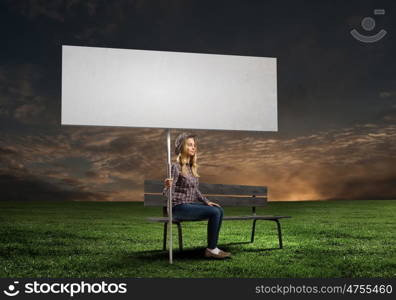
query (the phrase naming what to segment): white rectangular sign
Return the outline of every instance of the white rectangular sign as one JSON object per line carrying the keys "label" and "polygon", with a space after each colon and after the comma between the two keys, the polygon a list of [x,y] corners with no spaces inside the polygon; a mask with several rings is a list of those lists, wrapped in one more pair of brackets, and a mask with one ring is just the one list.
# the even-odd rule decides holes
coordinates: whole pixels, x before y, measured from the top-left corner
{"label": "white rectangular sign", "polygon": [[276,58],[230,55],[208,54],[162,51],[72,46],[62,45],[62,125],[123,126],[132,127],[200,129],[219,130],[269,131],[278,131],[277,112],[277,72]]}

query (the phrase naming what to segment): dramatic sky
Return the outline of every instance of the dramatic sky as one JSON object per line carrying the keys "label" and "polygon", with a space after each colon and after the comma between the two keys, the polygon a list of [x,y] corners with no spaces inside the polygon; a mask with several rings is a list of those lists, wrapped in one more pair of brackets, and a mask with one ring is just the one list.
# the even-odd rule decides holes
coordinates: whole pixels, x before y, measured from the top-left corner
{"label": "dramatic sky", "polygon": [[[156,129],[77,126],[61,126],[61,45],[69,45],[273,57],[278,58],[278,132],[240,132],[200,130],[191,131],[199,136],[200,182],[268,186],[270,201],[333,199],[396,199],[396,42],[396,1],[301,1],[196,1],[138,0],[134,1],[54,0],[3,0],[0,4],[1,36],[0,59],[0,173],[1,200],[52,200],[143,201],[143,179],[163,179],[166,175],[166,129]],[[350,33],[353,28],[366,35],[374,35],[382,29],[388,31],[384,38],[374,43],[364,43],[355,39]],[[363,27],[362,19],[376,21],[371,31]],[[385,15],[374,15],[374,9],[385,9]],[[172,130],[172,141],[182,130]]]}

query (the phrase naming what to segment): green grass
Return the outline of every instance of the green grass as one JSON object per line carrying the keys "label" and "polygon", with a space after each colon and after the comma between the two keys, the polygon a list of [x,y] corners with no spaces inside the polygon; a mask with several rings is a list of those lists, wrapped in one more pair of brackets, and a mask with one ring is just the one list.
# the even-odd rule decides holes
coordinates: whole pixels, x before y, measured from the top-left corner
{"label": "green grass", "polygon": [[[177,241],[177,227],[173,226],[174,240],[174,263],[169,265],[168,250],[162,252],[162,223],[146,222],[145,217],[160,216],[162,209],[155,207],[144,207],[142,203],[102,202],[0,202],[0,277],[152,277],[195,278],[211,277],[236,278],[271,278],[346,277],[350,278],[365,277],[383,277],[390,278],[396,276],[396,223],[396,200],[364,200],[360,201],[294,202],[270,202],[267,208],[257,208],[257,214],[289,215],[293,218],[281,220],[283,235],[284,249],[278,249],[276,223],[269,221],[257,221],[255,243],[243,243],[250,240],[251,221],[223,221],[219,239],[219,248],[232,252],[232,259],[222,260],[205,259],[203,255],[206,244],[207,221],[183,223],[184,251],[179,253]],[[225,208],[225,215],[250,214],[250,208]]]}

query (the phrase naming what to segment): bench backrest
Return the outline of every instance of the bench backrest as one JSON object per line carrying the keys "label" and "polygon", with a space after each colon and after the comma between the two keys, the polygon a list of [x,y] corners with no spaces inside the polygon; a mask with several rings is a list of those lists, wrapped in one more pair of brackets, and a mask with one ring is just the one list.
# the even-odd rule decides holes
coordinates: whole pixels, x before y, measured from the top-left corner
{"label": "bench backrest", "polygon": [[[199,189],[204,196],[210,201],[216,202],[222,206],[248,206],[255,207],[267,206],[267,187],[263,186],[230,185],[220,184],[213,184],[203,183],[199,182]],[[163,181],[155,180],[144,180],[144,206],[158,206],[167,207],[167,197],[162,194],[164,186]]]}

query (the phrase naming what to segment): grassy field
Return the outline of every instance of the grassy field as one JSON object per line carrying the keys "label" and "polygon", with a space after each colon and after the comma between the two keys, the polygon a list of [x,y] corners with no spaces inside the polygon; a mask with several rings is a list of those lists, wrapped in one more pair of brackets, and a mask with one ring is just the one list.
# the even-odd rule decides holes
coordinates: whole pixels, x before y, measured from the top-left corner
{"label": "grassy field", "polygon": [[[257,214],[289,215],[293,218],[281,220],[283,235],[284,249],[278,249],[276,223],[268,221],[257,221],[255,243],[243,243],[250,240],[251,221],[223,221],[219,239],[219,247],[232,253],[232,259],[222,260],[205,259],[203,255],[206,244],[207,221],[183,223],[185,252],[179,253],[177,242],[177,227],[173,226],[174,240],[174,262],[171,266],[168,261],[168,251],[162,251],[162,224],[147,222],[145,217],[160,216],[161,208],[144,207],[142,203],[100,202],[32,202],[28,203],[0,202],[0,277],[143,277],[202,278],[206,277],[241,278],[259,278],[282,277],[286,278],[331,277],[396,277],[396,200],[361,200],[355,201],[287,202],[270,202],[267,208],[258,209]],[[225,215],[250,214],[249,208],[225,208]]]}

